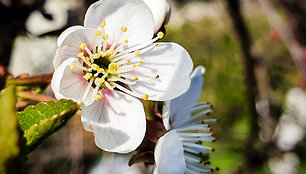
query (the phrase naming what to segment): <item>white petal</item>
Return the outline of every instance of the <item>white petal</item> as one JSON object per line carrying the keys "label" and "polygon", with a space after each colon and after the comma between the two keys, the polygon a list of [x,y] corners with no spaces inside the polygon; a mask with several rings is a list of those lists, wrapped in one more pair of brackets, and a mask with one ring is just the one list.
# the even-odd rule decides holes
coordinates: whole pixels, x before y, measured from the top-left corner
{"label": "white petal", "polygon": [[149,40],[153,37],[154,25],[153,17],[151,12],[149,8],[145,4],[142,0],[101,0],[91,5],[88,9],[85,16],[84,25],[86,27],[94,29],[97,29],[102,22],[106,22],[105,30],[109,37],[109,43],[112,43],[121,33],[121,27],[127,27],[127,32],[124,33],[124,39],[128,39],[130,45],[140,44]]}
{"label": "white petal", "polygon": [[[144,94],[148,94],[150,100],[161,101],[170,100],[182,94],[188,90],[190,83],[190,74],[192,70],[193,64],[191,59],[188,53],[184,48],[177,44],[173,43],[160,43],[157,47],[146,53],[142,55],[143,60],[143,64],[136,67],[134,70],[127,73],[139,77],[138,82],[134,85],[129,86],[135,95],[136,96],[143,96]],[[160,78],[155,78],[157,74]]]}
{"label": "white petal", "polygon": [[[90,105],[94,100],[94,96],[93,87],[89,87],[89,92],[86,98],[82,99],[82,98],[85,91],[88,85],[88,81],[87,80],[83,78],[84,74],[83,70],[78,67],[82,66],[78,59],[74,58],[70,58],[66,60],[56,69],[56,70],[53,75],[52,81],[51,83],[51,87],[57,99],[63,99],[61,98],[71,99],[76,101],[81,98],[83,101],[85,105]],[[72,71],[70,68],[70,66],[73,62],[76,66]]]}
{"label": "white petal", "polygon": [[186,169],[186,165],[184,155],[184,151],[182,143],[176,131],[172,130],[161,137],[157,142],[154,153],[155,163],[156,165],[154,170],[154,174],[182,174],[184,173]]}
{"label": "white petal", "polygon": [[167,0],[143,0],[147,5],[150,9],[153,15],[154,21],[154,25],[155,25],[154,29],[154,33],[157,33],[160,29],[162,25],[167,23],[169,19],[170,15],[170,6]]}
{"label": "white petal", "polygon": [[166,107],[171,109],[170,110],[170,118],[171,122],[176,122],[174,121],[177,120],[181,120],[185,118],[187,119],[189,118],[191,113],[189,115],[184,112],[194,105],[197,101],[201,93],[203,84],[203,77],[202,77],[205,71],[204,67],[203,66],[199,66],[195,68],[190,77],[191,78],[191,82],[190,87],[187,92],[180,96],[170,101],[172,102],[165,104],[169,105],[170,104],[171,105]]}
{"label": "white petal", "polygon": [[146,127],[146,123],[144,110],[141,102],[137,99],[131,96],[118,91],[111,91],[107,89],[102,91],[103,98],[86,107],[82,111],[82,121],[85,129],[90,130],[94,132],[96,145],[100,148],[107,151],[114,152],[122,153],[126,153],[130,152],[134,150],[139,146],[143,139],[145,134]]}
{"label": "white petal", "polygon": [[80,26],[74,26],[65,30],[59,37],[57,41],[58,48],[59,47],[63,46],[61,45],[66,45],[78,48],[82,43],[86,43],[87,47],[90,49],[92,49],[95,39],[95,30],[94,30]]}
{"label": "white petal", "polygon": [[73,57],[77,57],[77,56],[80,51],[80,49],[79,48],[66,45],[65,45],[61,46],[61,47],[57,49],[55,56],[53,60],[53,66],[55,70],[59,67],[62,62],[69,58]]}
{"label": "white petal", "polygon": [[132,157],[132,153],[123,155],[121,154],[113,153],[103,152],[102,157],[98,162],[91,170],[88,174],[147,174],[152,173],[152,166],[145,166],[145,164],[144,163],[140,163],[134,164],[131,166],[128,165],[128,163],[131,157]]}

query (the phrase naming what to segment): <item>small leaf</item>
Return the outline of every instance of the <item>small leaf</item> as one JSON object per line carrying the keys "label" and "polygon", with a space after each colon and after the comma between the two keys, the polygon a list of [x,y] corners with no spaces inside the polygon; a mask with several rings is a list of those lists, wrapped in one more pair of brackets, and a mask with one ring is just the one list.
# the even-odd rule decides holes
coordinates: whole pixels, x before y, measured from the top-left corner
{"label": "small leaf", "polygon": [[144,151],[146,152],[141,152],[136,154],[132,156],[128,164],[130,166],[137,163],[143,163],[141,162],[152,163],[153,165],[154,161],[154,152],[152,151]]}
{"label": "small leaf", "polygon": [[18,119],[21,126],[22,130],[24,130],[24,136],[27,140],[27,144],[28,152],[30,152],[36,148],[41,142],[60,128],[65,125],[68,120],[78,111],[79,105],[74,102],[70,100],[65,100],[64,99],[57,101],[51,101],[47,103],[42,102],[34,106],[30,106],[26,108],[23,112],[18,113]]}
{"label": "small leaf", "polygon": [[0,97],[0,147],[1,151],[0,156],[0,173],[21,173],[22,167],[23,159],[24,152],[21,151],[24,147],[24,140],[17,120],[16,113],[16,104],[15,87],[11,86],[1,92]]}

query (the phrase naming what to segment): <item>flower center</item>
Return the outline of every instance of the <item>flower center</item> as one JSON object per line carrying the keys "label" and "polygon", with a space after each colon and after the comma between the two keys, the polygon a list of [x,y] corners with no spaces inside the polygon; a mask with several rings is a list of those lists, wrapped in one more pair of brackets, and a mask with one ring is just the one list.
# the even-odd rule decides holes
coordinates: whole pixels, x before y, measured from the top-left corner
{"label": "flower center", "polygon": [[[90,87],[94,87],[95,97],[96,100],[102,99],[102,96],[97,92],[103,88],[107,88],[111,90],[117,88],[129,94],[131,91],[122,86],[117,83],[118,82],[128,85],[133,85],[137,83],[139,77],[127,74],[125,73],[131,71],[139,65],[143,65],[143,60],[140,59],[140,55],[152,49],[159,45],[156,41],[162,38],[164,34],[161,32],[159,32],[157,37],[152,39],[147,43],[141,44],[128,48],[127,45],[129,41],[126,37],[127,27],[120,27],[121,32],[110,44],[109,39],[109,35],[105,31],[106,22],[102,22],[99,27],[96,31],[95,35],[96,35],[94,44],[93,45],[93,49],[89,49],[85,42],[80,45],[81,52],[77,56],[83,63],[81,68],[83,69],[84,75],[83,77],[89,82],[87,89],[84,94],[81,100],[85,99],[89,92]],[[148,99],[148,94],[145,94],[141,97],[146,100]],[[70,68],[73,69],[75,68],[75,64],[71,64]],[[159,75],[154,75],[154,78],[159,78]]]}

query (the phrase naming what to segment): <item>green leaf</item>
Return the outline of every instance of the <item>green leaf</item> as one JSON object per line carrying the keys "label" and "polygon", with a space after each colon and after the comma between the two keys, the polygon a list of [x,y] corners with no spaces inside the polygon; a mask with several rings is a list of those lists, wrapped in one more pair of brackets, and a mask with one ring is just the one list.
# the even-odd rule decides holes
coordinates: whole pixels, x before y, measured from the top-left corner
{"label": "green leaf", "polygon": [[34,106],[30,106],[26,108],[23,112],[18,112],[18,119],[21,126],[22,130],[24,130],[24,136],[27,140],[27,144],[28,152],[30,152],[35,149],[38,145],[42,143],[42,141],[66,124],[66,123],[79,109],[79,105],[74,102],[69,100],[62,99],[58,101],[42,102]]}
{"label": "green leaf", "polygon": [[24,159],[23,157],[24,153],[22,150],[24,146],[24,140],[17,120],[16,113],[16,104],[15,87],[11,86],[1,92],[0,97],[0,147],[1,151],[0,156],[0,173],[21,173],[22,168],[22,164]]}

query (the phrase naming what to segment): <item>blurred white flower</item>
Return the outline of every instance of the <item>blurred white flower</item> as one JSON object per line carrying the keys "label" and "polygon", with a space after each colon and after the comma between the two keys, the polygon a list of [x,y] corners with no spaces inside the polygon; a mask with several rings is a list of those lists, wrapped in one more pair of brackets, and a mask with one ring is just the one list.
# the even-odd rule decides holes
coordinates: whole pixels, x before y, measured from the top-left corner
{"label": "blurred white flower", "polygon": [[143,0],[150,9],[153,15],[154,21],[154,33],[157,33],[163,25],[167,24],[169,20],[171,11],[170,5],[168,1],[166,0]]}
{"label": "blurred white flower", "polygon": [[114,153],[110,153],[104,152],[102,157],[90,172],[90,174],[139,174],[148,174],[152,173],[152,166],[145,166],[145,164],[141,163],[134,164],[131,166],[128,165],[129,159],[130,161],[131,156],[130,154],[124,155]]}
{"label": "blurred white flower", "polygon": [[26,27],[29,32],[34,35],[40,35],[47,32],[55,30],[60,29],[66,25],[68,16],[68,10],[69,6],[68,5],[68,1],[56,0],[47,0],[44,7],[47,12],[51,14],[53,19],[52,20],[48,20],[40,13],[42,12],[36,11],[32,12],[27,21],[26,22]]}
{"label": "blurred white flower", "polygon": [[22,75],[20,74],[27,73],[30,75],[35,75],[52,73],[54,72],[52,64],[53,57],[55,52],[57,48],[56,43],[56,38],[54,37],[37,38],[25,36],[18,36],[14,42],[14,46],[12,52],[11,59],[9,67],[9,71],[15,76]]}
{"label": "blurred white flower", "polygon": [[202,141],[207,141],[211,142],[215,139],[210,131],[208,123],[215,122],[215,119],[204,119],[202,118],[212,111],[207,103],[198,103],[197,101],[202,90],[204,67],[200,66],[195,69],[191,75],[191,84],[189,90],[184,94],[179,97],[167,102],[163,109],[163,123],[168,132],[159,139],[156,145],[154,154],[155,158],[154,174],[168,174],[191,173],[193,174],[198,173],[209,173],[215,169],[207,164],[205,161],[207,157],[203,158],[207,153],[207,151],[213,151],[212,148],[201,145]]}
{"label": "blurred white flower", "polygon": [[276,138],[276,143],[277,145],[281,150],[288,151],[292,150],[296,145],[297,143],[303,139],[305,133],[306,125],[306,92],[302,89],[298,88],[294,88],[290,90],[289,91],[285,100],[285,110],[280,120],[276,134],[277,140]]}
{"label": "blurred white flower", "polygon": [[163,37],[163,33],[159,32],[156,38],[153,38],[154,21],[150,10],[142,0],[103,0],[95,3],[90,6],[85,16],[84,26],[73,26],[64,31],[58,38],[58,49],[53,62],[55,70],[51,85],[57,99],[66,98],[72,99],[83,103],[82,116],[82,121],[85,129],[94,133],[97,146],[106,151],[125,153],[135,150],[142,141],[145,134],[146,124],[144,110],[141,102],[134,97],[150,100],[163,101],[172,99],[186,92],[190,84],[190,74],[193,64],[187,51],[179,45],[174,43],[157,43],[156,41]]}
{"label": "blurred white flower", "polygon": [[272,173],[273,174],[296,174],[298,170],[299,160],[296,154],[294,153],[286,153],[281,157],[283,158],[273,158],[269,159],[268,164],[269,167]]}

